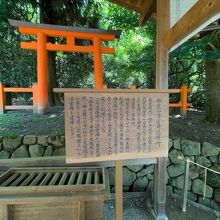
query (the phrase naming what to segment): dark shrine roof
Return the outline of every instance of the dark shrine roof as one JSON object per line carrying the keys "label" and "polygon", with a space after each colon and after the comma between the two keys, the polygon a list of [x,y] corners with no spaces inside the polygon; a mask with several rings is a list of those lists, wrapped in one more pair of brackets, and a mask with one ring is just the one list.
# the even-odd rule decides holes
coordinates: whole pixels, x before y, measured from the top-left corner
{"label": "dark shrine roof", "polygon": [[56,30],[73,32],[77,32],[95,34],[106,34],[115,35],[116,38],[119,38],[121,34],[121,30],[105,30],[101,29],[85,28],[75,27],[69,26],[55,25],[39,23],[35,23],[23,21],[18,20],[8,19],[10,25],[18,28],[19,27],[23,27],[38,28],[43,29]]}

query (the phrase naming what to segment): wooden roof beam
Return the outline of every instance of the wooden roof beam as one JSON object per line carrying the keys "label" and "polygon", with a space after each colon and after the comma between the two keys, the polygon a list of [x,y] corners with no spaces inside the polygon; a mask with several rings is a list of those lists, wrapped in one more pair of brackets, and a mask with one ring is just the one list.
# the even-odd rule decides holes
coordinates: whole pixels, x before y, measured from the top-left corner
{"label": "wooden roof beam", "polygon": [[111,2],[121,6],[128,9],[135,11],[139,13],[141,13],[141,11],[140,6],[139,8],[136,4],[132,4],[130,1],[118,0],[110,0]]}
{"label": "wooden roof beam", "polygon": [[154,12],[156,12],[156,5],[157,5],[155,0],[148,0],[147,2],[146,0],[144,7],[143,5],[142,10],[140,14],[141,14],[140,17],[140,25],[144,25],[146,22],[150,17],[153,13]]}
{"label": "wooden roof beam", "polygon": [[180,45],[203,29],[208,25],[216,20],[220,18],[220,1],[218,0],[199,0],[178,22],[171,28],[165,40],[165,42],[170,49],[171,51],[175,49]]}

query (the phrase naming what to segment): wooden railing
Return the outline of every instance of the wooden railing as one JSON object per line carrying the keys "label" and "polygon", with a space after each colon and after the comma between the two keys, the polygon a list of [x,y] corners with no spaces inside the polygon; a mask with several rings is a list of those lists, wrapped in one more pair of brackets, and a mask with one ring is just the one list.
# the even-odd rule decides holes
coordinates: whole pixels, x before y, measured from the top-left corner
{"label": "wooden railing", "polygon": [[188,93],[191,92],[191,88],[187,88],[187,86],[181,86],[181,88],[179,89],[171,89],[170,88],[169,93],[180,93],[180,102],[178,103],[169,103],[169,107],[180,107],[181,109],[181,114],[183,117],[186,116],[187,112],[187,108],[192,106],[192,103],[188,103]]}
{"label": "wooden railing", "polygon": [[[187,114],[187,108],[192,106],[192,103],[188,103],[188,93],[191,92],[191,88],[186,88],[188,87],[184,85],[179,89],[167,89],[167,92],[171,94],[180,93],[180,102],[178,103],[169,103],[169,107],[171,108],[176,107],[180,107],[181,109],[181,114],[184,118]],[[133,90],[137,89],[136,88],[136,85],[132,85],[130,88]]]}
{"label": "wooden railing", "polygon": [[[35,111],[36,113],[37,105],[37,83],[36,83],[30,88],[19,88],[5,87],[5,85],[1,84],[0,85],[0,113],[4,113],[5,110],[15,110],[26,109],[24,110],[32,109],[34,113]],[[6,105],[6,93],[9,93],[7,92],[24,93],[32,93],[33,95],[33,105]]]}
{"label": "wooden railing", "polygon": [[[37,83],[36,83],[30,88],[13,88],[5,87],[5,85],[1,84],[0,85],[0,113],[4,113],[4,110],[10,110],[31,109],[34,111],[32,112],[37,112]],[[33,93],[33,105],[6,105],[6,93],[8,92],[20,92],[24,93],[28,92]],[[171,93],[180,93],[180,102],[178,103],[169,103],[169,107],[180,107],[182,116],[186,116],[188,107],[192,106],[192,103],[188,103],[188,93],[191,92],[191,89],[186,86],[183,86],[179,89],[168,89],[168,92]],[[136,87],[137,86],[133,85],[132,84],[131,89],[135,89]],[[106,87],[105,85],[104,88]]]}

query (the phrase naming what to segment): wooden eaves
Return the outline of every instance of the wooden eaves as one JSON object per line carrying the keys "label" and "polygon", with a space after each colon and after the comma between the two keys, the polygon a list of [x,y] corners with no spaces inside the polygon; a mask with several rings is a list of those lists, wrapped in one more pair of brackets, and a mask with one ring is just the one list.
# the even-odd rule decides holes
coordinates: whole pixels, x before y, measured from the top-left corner
{"label": "wooden eaves", "polygon": [[156,13],[156,0],[108,0],[111,2],[119,5],[126,8],[134,11],[140,14],[140,24],[143,25],[144,25],[147,20],[153,15]]}
{"label": "wooden eaves", "polygon": [[[174,26],[169,27],[163,39],[163,44],[171,51],[173,50],[183,43],[191,37],[201,31],[210,24],[216,20],[220,18],[220,0],[191,0],[196,3],[176,22]],[[159,0],[109,0],[109,1],[136,12],[140,14],[140,24],[144,25],[149,18],[152,17],[156,18],[158,21],[158,12],[162,14],[165,9],[165,1],[162,6],[158,11],[159,6],[158,4]],[[169,5],[167,10],[165,13],[169,18],[172,13],[177,14],[175,13],[179,13],[175,10],[171,11],[170,6],[171,1],[169,0],[168,3]],[[181,0],[176,0],[180,8],[184,9],[184,4],[181,4]],[[162,26],[165,25],[163,19],[162,20]]]}

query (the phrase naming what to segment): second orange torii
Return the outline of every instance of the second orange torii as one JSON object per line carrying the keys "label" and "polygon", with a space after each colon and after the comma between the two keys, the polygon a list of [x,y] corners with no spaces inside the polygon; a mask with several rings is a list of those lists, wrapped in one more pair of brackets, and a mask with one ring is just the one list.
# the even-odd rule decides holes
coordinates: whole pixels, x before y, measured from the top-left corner
{"label": "second orange torii", "polygon": [[[38,85],[37,92],[37,112],[40,114],[44,113],[46,110],[48,102],[48,96],[47,73],[48,69],[47,64],[47,51],[58,51],[71,52],[90,53],[94,53],[94,68],[95,84],[95,88],[103,88],[102,56],[102,54],[113,54],[115,50],[106,46],[102,46],[102,41],[112,41],[116,38],[120,36],[121,31],[105,30],[95,29],[81,28],[77,28],[65,26],[52,25],[44,24],[39,24],[14,20],[9,20],[10,24],[18,28],[20,33],[24,34],[33,35],[37,37],[37,41],[27,42],[21,42],[21,48],[26,49],[37,50],[37,81]],[[63,44],[55,44],[47,41],[47,37],[54,37],[63,38],[67,41]],[[81,45],[76,45],[75,42],[76,39],[85,40],[89,40],[93,43],[87,46]]]}

